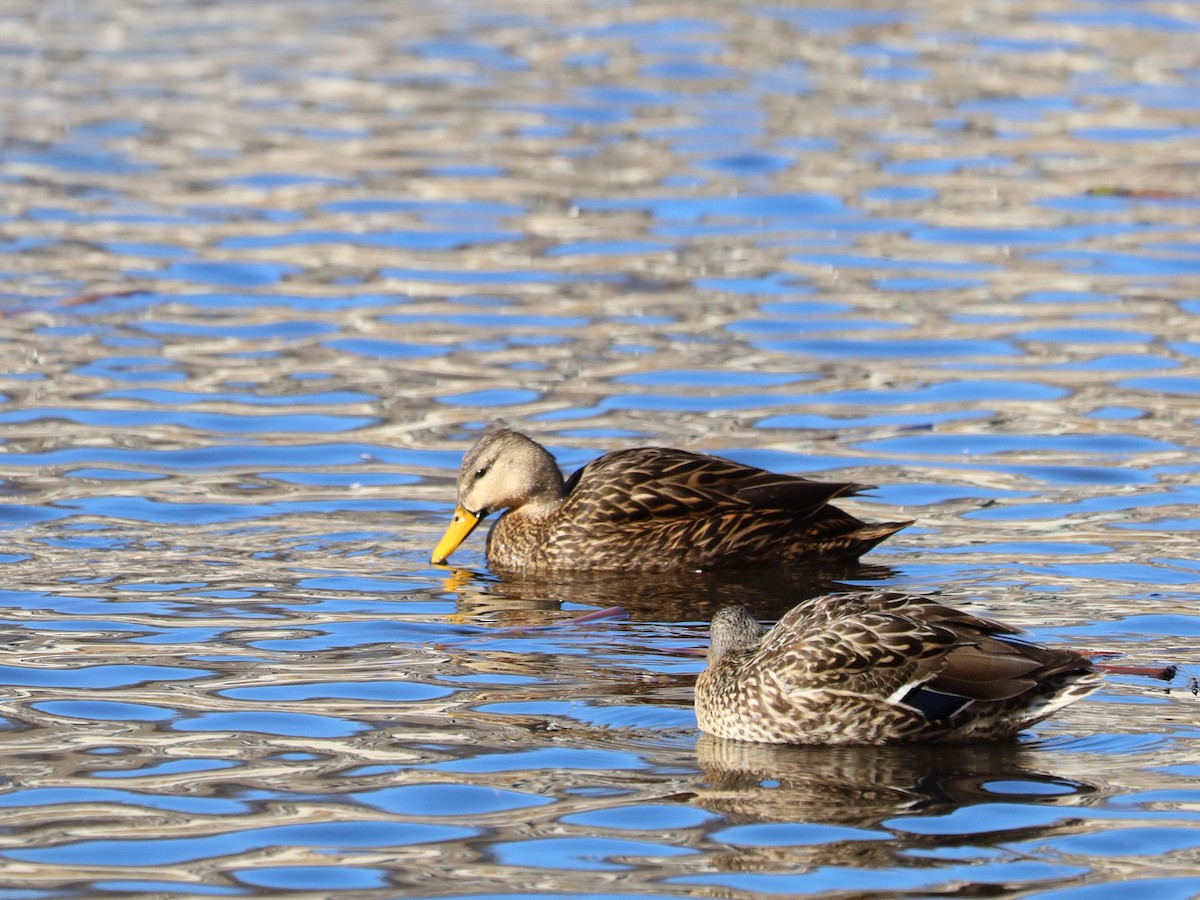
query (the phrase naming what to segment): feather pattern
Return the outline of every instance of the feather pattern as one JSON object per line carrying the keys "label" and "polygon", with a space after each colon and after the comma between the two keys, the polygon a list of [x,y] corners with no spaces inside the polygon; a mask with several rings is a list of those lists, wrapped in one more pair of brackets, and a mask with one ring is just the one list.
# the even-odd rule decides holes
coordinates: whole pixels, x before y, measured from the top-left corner
{"label": "feather pattern", "polygon": [[708,666],[698,677],[694,699],[700,729],[720,737],[767,743],[877,744],[922,741],[956,742],[1007,739],[1095,689],[1101,681],[1084,657],[1068,649],[1044,647],[1021,639],[1012,627],[942,605],[931,598],[888,592],[824,595],[795,607],[767,632],[740,605],[719,609],[712,624]]}
{"label": "feather pattern", "polygon": [[[485,434],[465,456],[458,479],[459,515],[481,519],[498,510],[507,510],[494,524],[487,540],[488,563],[496,569],[534,572],[606,569],[656,571],[790,565],[853,560],[910,522],[868,524],[830,504],[834,498],[857,494],[870,486],[849,482],[821,482],[771,472],[717,457],[682,450],[648,447],[612,452],[582,467],[564,482],[552,455],[527,436],[505,428]],[[434,555],[434,562],[443,562],[466,534],[450,539],[450,528]]]}

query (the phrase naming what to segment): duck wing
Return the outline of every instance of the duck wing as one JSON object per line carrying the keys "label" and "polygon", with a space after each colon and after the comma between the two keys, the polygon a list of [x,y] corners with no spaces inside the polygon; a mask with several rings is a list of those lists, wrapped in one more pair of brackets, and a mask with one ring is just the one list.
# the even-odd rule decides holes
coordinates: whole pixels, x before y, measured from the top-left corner
{"label": "duck wing", "polygon": [[941,667],[928,684],[931,689],[949,691],[968,698],[983,700],[1002,700],[1017,696],[1031,690],[1042,682],[1065,673],[1080,673],[1091,669],[1091,664],[1085,657],[1067,648],[1043,646],[1025,641],[1022,630],[994,620],[945,606],[928,598],[896,594],[890,601],[891,609],[916,617],[931,625],[948,629],[956,635],[955,643],[945,655]]}
{"label": "duck wing", "polygon": [[782,475],[717,457],[666,448],[639,448],[611,453],[581,468],[566,481],[567,504],[588,508],[592,520],[614,524],[685,517],[777,511],[799,520],[823,510],[834,497],[854,494],[871,487],[863,484],[818,482],[796,476]]}
{"label": "duck wing", "polygon": [[798,686],[856,686],[877,693],[891,685],[889,693],[912,680],[925,681],[940,669],[940,661],[959,639],[952,629],[891,611],[877,609],[861,598],[836,596],[821,598],[821,604],[806,604],[790,611],[764,639],[758,651],[763,664],[791,673]]}
{"label": "duck wing", "polygon": [[974,701],[1002,701],[1025,694],[1056,674],[1089,669],[1087,661],[1072,650],[1034,645],[1020,639],[1018,629],[916,596],[881,592],[863,595],[833,595],[791,610],[762,641],[758,652],[763,664],[786,673],[798,688],[831,687],[873,695],[882,701],[904,703],[931,718],[944,718]]}

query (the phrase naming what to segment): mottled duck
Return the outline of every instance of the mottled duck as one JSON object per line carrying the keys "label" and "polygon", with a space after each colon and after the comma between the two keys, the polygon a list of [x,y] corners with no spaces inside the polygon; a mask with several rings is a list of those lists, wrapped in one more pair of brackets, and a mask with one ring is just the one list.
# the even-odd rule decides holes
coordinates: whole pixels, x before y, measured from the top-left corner
{"label": "mottled duck", "polygon": [[718,457],[681,450],[649,447],[612,452],[582,467],[565,481],[555,459],[545,448],[520,432],[500,428],[481,437],[465,456],[458,476],[458,503],[450,525],[432,553],[432,562],[442,564],[482,520],[496,511],[505,510],[487,536],[487,562],[493,569],[530,573],[609,570],[650,572],[807,565],[852,561],[910,522],[867,524],[829,503],[833,498],[856,494],[871,486],[849,482],[831,483],[778,474]]}
{"label": "mottled duck", "polygon": [[725,606],[713,616],[707,667],[697,678],[694,707],[701,730],[719,737],[773,744],[880,744],[926,742],[968,742],[1007,739],[1093,691],[1102,681],[1086,658],[1069,649],[1046,647],[1020,639],[1018,629],[948,607],[926,597],[886,592],[832,594],[814,598],[792,609],[768,632],[741,606]]}

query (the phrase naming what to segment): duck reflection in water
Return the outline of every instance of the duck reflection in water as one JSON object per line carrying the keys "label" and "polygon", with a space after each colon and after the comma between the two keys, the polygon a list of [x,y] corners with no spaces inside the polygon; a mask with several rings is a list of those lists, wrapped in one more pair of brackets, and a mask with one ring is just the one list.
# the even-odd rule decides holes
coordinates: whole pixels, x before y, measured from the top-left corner
{"label": "duck reflection in water", "polygon": [[1017,629],[943,605],[926,597],[889,592],[826,595],[797,605],[768,632],[741,606],[724,607],[713,616],[707,667],[696,679],[695,708],[700,730],[726,739],[779,744],[871,744],[1005,740],[1095,690],[1102,681],[1087,658],[1069,649],[1041,646],[1019,638]]}
{"label": "duck reflection in water", "polygon": [[504,572],[496,574],[457,567],[443,582],[444,589],[457,595],[457,614],[465,617],[494,616],[497,624],[510,626],[547,624],[545,613],[582,602],[595,607],[619,607],[632,621],[687,622],[709,619],[720,608],[737,602],[762,618],[777,619],[799,600],[855,589],[851,582],[880,582],[896,577],[896,570],[886,566],[851,561],[824,565],[750,570],[742,569],[671,573],[637,572],[591,572],[532,574]]}
{"label": "duck reflection in water", "polygon": [[[939,813],[977,803],[1020,800],[1024,796],[1044,803],[1046,796],[1089,796],[1100,791],[1095,785],[1040,770],[1031,763],[1039,755],[1017,742],[1005,742],[928,746],[903,745],[814,747],[747,743],[701,734],[695,748],[704,776],[704,784],[698,787],[692,803],[723,815],[732,823],[771,822],[806,822],[873,827],[894,816]],[[1004,784],[1003,795],[988,788],[991,784]],[[1025,796],[1019,786],[1028,785]]]}
{"label": "duck reflection in water", "polygon": [[698,571],[714,569],[806,565],[821,561],[852,561],[910,522],[867,524],[831,504],[832,499],[858,494],[870,486],[851,482],[827,483],[768,471],[717,457],[682,450],[648,447],[612,452],[590,463],[565,480],[553,456],[537,442],[509,428],[485,433],[465,455],[458,477],[456,511],[430,561],[442,565],[482,519],[504,509],[487,537],[487,562],[496,571],[528,573],[595,571]]}

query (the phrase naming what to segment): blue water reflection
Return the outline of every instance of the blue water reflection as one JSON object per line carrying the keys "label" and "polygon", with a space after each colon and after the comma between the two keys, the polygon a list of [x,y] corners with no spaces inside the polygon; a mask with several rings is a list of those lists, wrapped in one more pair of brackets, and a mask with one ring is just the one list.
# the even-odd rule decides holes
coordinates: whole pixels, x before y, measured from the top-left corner
{"label": "blue water reflection", "polygon": [[[1116,890],[1191,897],[1197,844],[1196,599],[1198,337],[1195,10],[1047,0],[1034,13],[1001,5],[972,18],[949,4],[914,8],[634,5],[449,5],[173,3],[157,10],[15,0],[0,90],[4,107],[0,409],[3,649],[0,671],[4,896],[182,895],[675,896],[686,893],[1107,896]],[[713,609],[737,600],[768,620],[805,596],[856,586],[925,591],[1116,664],[1103,690],[1005,747],[777,748],[715,743],[698,734],[690,700]],[[918,520],[845,572],[519,579],[487,571],[482,528],[442,567],[427,561],[452,508],[462,450],[496,419],[538,434],[568,471],[615,447],[670,443],[778,470],[880,485],[846,503],[865,520]]]}
{"label": "blue water reflection", "polygon": [[141,865],[166,865],[281,846],[380,848],[405,846],[464,838],[476,834],[474,830],[445,825],[418,825],[377,820],[360,822],[338,822],[296,825],[246,831],[217,836],[192,838],[164,838],[140,840],[102,840],[78,842],[51,849],[12,850],[7,853],[11,858],[44,863],[102,866],[127,866],[130,859],[137,859]]}

